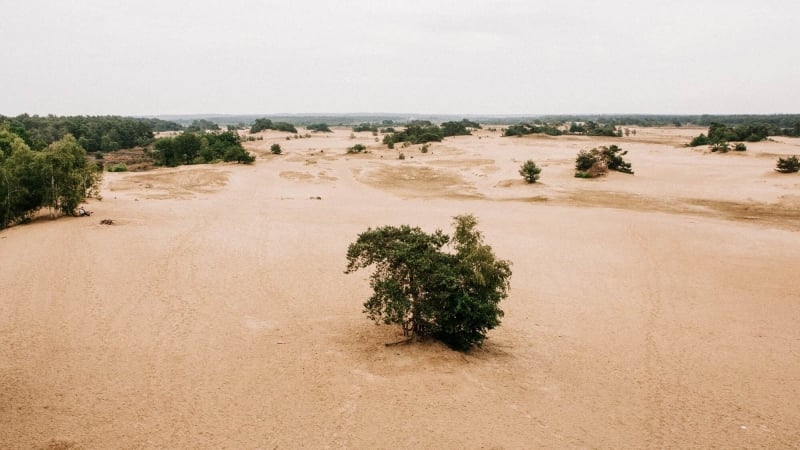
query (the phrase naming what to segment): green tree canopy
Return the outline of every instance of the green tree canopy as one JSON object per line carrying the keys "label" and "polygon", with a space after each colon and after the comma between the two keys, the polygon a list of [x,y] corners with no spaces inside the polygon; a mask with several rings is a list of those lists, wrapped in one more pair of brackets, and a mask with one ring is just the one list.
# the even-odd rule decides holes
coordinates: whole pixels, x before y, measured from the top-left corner
{"label": "green tree canopy", "polygon": [[[473,215],[455,216],[455,233],[452,239],[439,230],[429,235],[417,227],[404,226],[386,226],[365,231],[348,248],[346,274],[371,266],[376,267],[369,280],[374,293],[364,304],[364,312],[373,320],[390,324],[400,324],[405,336],[424,338],[432,337],[440,340],[452,348],[465,351],[484,342],[487,331],[499,325],[503,313],[498,303],[508,295],[511,262],[496,259],[490,246],[484,244],[482,234],[476,229],[477,221]],[[451,244],[456,253],[445,252],[442,247]]]}

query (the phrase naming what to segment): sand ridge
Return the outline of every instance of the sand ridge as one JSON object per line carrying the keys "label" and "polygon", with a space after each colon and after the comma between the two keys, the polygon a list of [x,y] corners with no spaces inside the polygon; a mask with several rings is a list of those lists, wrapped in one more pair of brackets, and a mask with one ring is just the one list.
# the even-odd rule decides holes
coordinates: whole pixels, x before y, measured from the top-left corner
{"label": "sand ridge", "polygon": [[[574,448],[796,447],[800,441],[800,378],[800,299],[793,283],[800,256],[799,177],[772,173],[772,156],[800,153],[800,139],[783,138],[750,145],[747,153],[720,155],[679,146],[700,131],[686,128],[639,128],[631,138],[502,138],[488,131],[431,145],[429,154],[415,146],[388,151],[369,134],[337,128],[334,133],[290,140],[272,130],[247,146],[258,156],[255,166],[224,164],[106,175],[100,201],[90,201],[91,217],[44,220],[0,231],[0,448],[128,448]],[[396,347],[383,345],[398,339],[398,329],[371,324],[360,311],[369,293],[367,274],[343,275],[346,248],[365,227],[406,223],[448,231],[453,214],[474,213],[497,256],[514,261],[511,295],[501,304],[507,315],[482,348],[464,355],[432,342]],[[612,174],[601,180],[577,180],[571,174],[577,151],[614,143],[628,150],[636,175]],[[543,166],[541,183],[526,185],[516,171],[529,158]],[[371,152],[348,156],[345,149],[359,142]],[[270,155],[272,143],[281,143],[285,155]],[[99,225],[102,218],[115,219],[115,226]]]}

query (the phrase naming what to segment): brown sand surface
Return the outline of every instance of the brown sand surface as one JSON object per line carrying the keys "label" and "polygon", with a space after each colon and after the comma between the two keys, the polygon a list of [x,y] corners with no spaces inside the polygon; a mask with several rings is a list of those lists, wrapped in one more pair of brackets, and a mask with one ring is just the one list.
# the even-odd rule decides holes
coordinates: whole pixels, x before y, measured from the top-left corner
{"label": "brown sand surface", "polygon": [[[287,141],[280,132],[263,133],[265,140],[247,143],[259,158],[254,166],[227,164],[105,175],[102,200],[89,203],[93,217],[37,221],[0,232],[0,448],[728,448],[732,447],[797,448],[800,444],[800,233],[800,176],[773,173],[776,155],[800,154],[798,138],[751,144],[747,152],[721,155],[682,147],[699,129],[641,129],[631,138],[544,137],[502,138],[490,131],[433,144],[426,155],[416,146],[388,151],[365,132],[351,139],[349,129]],[[473,212],[497,255],[513,261],[512,289],[502,306],[507,315],[482,348],[463,355],[432,342],[386,347],[398,338],[399,329],[371,324],[360,311],[369,291],[366,273],[344,274],[346,246],[368,226],[407,223],[449,231],[452,215]],[[630,151],[635,176],[613,173],[601,180],[579,180],[571,175],[577,151],[615,143]],[[541,183],[526,185],[516,171],[529,158],[543,167]],[[359,142],[370,146],[371,154],[345,155],[345,148]],[[281,143],[285,155],[269,155],[270,144]]]}

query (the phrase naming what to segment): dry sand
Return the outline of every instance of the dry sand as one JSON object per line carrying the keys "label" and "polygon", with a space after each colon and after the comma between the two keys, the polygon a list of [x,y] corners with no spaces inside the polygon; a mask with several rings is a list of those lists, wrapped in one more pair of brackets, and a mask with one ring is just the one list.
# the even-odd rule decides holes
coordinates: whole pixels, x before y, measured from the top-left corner
{"label": "dry sand", "polygon": [[[793,448],[800,446],[800,238],[800,176],[773,173],[776,155],[800,154],[798,138],[751,144],[747,153],[711,154],[706,150],[681,148],[699,129],[640,129],[633,138],[540,137],[504,138],[487,130],[473,137],[449,138],[422,155],[417,146],[404,149],[406,161],[374,142],[371,134],[339,129],[333,134],[289,141],[274,131],[248,146],[260,156],[254,166],[224,164],[105,175],[102,201],[91,201],[92,217],[39,221],[0,232],[0,448],[639,448],[736,447]],[[514,273],[503,324],[491,333],[484,347],[463,356],[434,342],[386,348],[400,330],[370,323],[360,309],[369,292],[366,273],[344,274],[346,248],[365,227],[407,223],[449,231],[452,215],[473,212],[498,256],[512,260]],[[573,157],[581,149],[616,143],[628,150],[636,176],[613,173],[602,180],[573,179]],[[526,158],[543,165],[541,184],[526,185],[516,172]],[[345,148],[359,142],[371,146],[369,155],[345,155]],[[270,144],[281,143],[285,155],[269,155]],[[104,217],[116,221],[112,226],[98,224]]]}

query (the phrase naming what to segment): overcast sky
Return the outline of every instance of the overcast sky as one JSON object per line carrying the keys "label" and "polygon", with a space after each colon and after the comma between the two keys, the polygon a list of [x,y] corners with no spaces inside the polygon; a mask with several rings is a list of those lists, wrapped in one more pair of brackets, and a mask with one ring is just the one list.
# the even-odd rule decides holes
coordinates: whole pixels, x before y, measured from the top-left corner
{"label": "overcast sky", "polygon": [[136,114],[233,113],[372,112],[476,114],[640,113],[800,113],[800,3],[796,0],[547,1],[521,0],[474,1],[416,0],[405,1],[245,0],[210,1],[0,0],[0,114]]}

